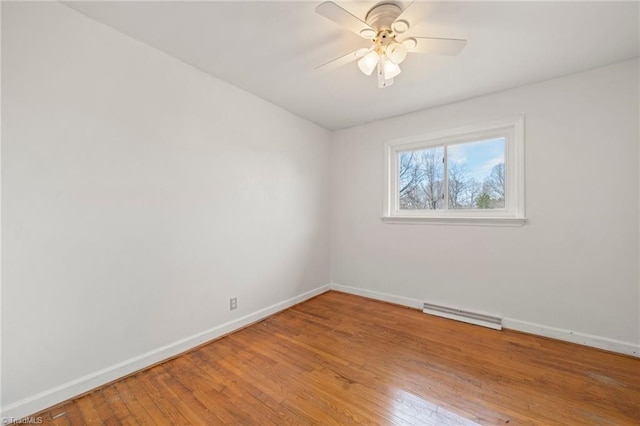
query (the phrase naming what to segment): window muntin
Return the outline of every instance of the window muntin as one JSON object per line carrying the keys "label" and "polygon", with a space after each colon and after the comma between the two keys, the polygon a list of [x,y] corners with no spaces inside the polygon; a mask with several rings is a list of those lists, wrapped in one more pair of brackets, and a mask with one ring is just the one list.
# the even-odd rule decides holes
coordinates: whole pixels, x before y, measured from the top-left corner
{"label": "window muntin", "polygon": [[443,219],[472,218],[521,219],[520,224],[524,222],[524,117],[511,118],[481,125],[390,141],[385,144],[385,161],[387,172],[384,219],[399,218]]}

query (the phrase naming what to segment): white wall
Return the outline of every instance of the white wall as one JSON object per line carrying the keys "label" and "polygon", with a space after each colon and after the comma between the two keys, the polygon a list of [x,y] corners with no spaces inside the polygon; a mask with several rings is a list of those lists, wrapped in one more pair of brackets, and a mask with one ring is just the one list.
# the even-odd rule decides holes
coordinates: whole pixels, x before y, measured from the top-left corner
{"label": "white wall", "polygon": [[[26,415],[104,382],[321,291],[329,280],[329,231],[333,281],[366,293],[377,292],[499,314],[512,320],[635,345],[640,341],[638,258],[640,185],[638,169],[638,62],[630,62],[336,132],[329,152],[329,132],[101,25],[60,4],[2,2],[2,397],[3,415]],[[526,115],[527,213],[530,223],[521,228],[386,225],[382,223],[382,143],[389,139],[516,115]],[[228,311],[228,298],[239,297],[239,310]]]}
{"label": "white wall", "polygon": [[[27,415],[106,380],[213,336],[207,330],[229,331],[238,319],[247,322],[329,283],[329,132],[239,89],[207,75],[57,3],[2,2],[2,230],[2,404],[6,415]],[[229,312],[229,297],[238,296],[239,310]]]}
{"label": "white wall", "polygon": [[[364,294],[380,293],[501,315],[507,318],[507,326],[636,354],[640,340],[638,253],[638,154],[639,106],[638,61],[632,61],[373,123],[335,132],[332,147],[332,281]],[[478,123],[522,114],[526,116],[526,212],[530,223],[520,228],[385,224],[381,222],[383,186],[383,144],[385,140]],[[571,333],[583,336],[572,339]]]}

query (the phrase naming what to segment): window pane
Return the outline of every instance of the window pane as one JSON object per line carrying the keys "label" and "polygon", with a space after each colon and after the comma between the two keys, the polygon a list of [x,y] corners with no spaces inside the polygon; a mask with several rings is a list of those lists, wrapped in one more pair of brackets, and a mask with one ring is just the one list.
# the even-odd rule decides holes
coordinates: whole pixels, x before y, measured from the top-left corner
{"label": "window pane", "polygon": [[443,208],[444,173],[443,169],[444,147],[436,147],[427,149],[399,152],[399,176],[398,183],[399,205],[401,210],[429,209],[434,210]]}
{"label": "window pane", "polygon": [[451,145],[447,147],[448,179],[448,209],[496,209],[505,207],[505,137],[469,143]]}

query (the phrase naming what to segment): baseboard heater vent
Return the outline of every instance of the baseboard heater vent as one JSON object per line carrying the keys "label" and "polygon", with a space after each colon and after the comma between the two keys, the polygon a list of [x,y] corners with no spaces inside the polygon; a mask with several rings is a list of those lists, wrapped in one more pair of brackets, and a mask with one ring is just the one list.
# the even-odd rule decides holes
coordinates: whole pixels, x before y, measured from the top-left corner
{"label": "baseboard heater vent", "polygon": [[483,314],[438,305],[430,304],[425,302],[423,308],[423,312],[429,314],[468,323],[482,326],[498,330],[502,330],[502,322],[501,318]]}

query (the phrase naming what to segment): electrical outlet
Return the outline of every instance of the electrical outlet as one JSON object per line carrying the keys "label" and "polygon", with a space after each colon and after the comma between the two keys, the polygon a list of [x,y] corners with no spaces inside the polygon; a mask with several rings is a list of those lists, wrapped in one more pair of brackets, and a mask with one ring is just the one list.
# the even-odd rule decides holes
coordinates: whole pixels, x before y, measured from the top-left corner
{"label": "electrical outlet", "polygon": [[230,299],[230,310],[234,310],[237,309],[237,297],[235,297]]}

